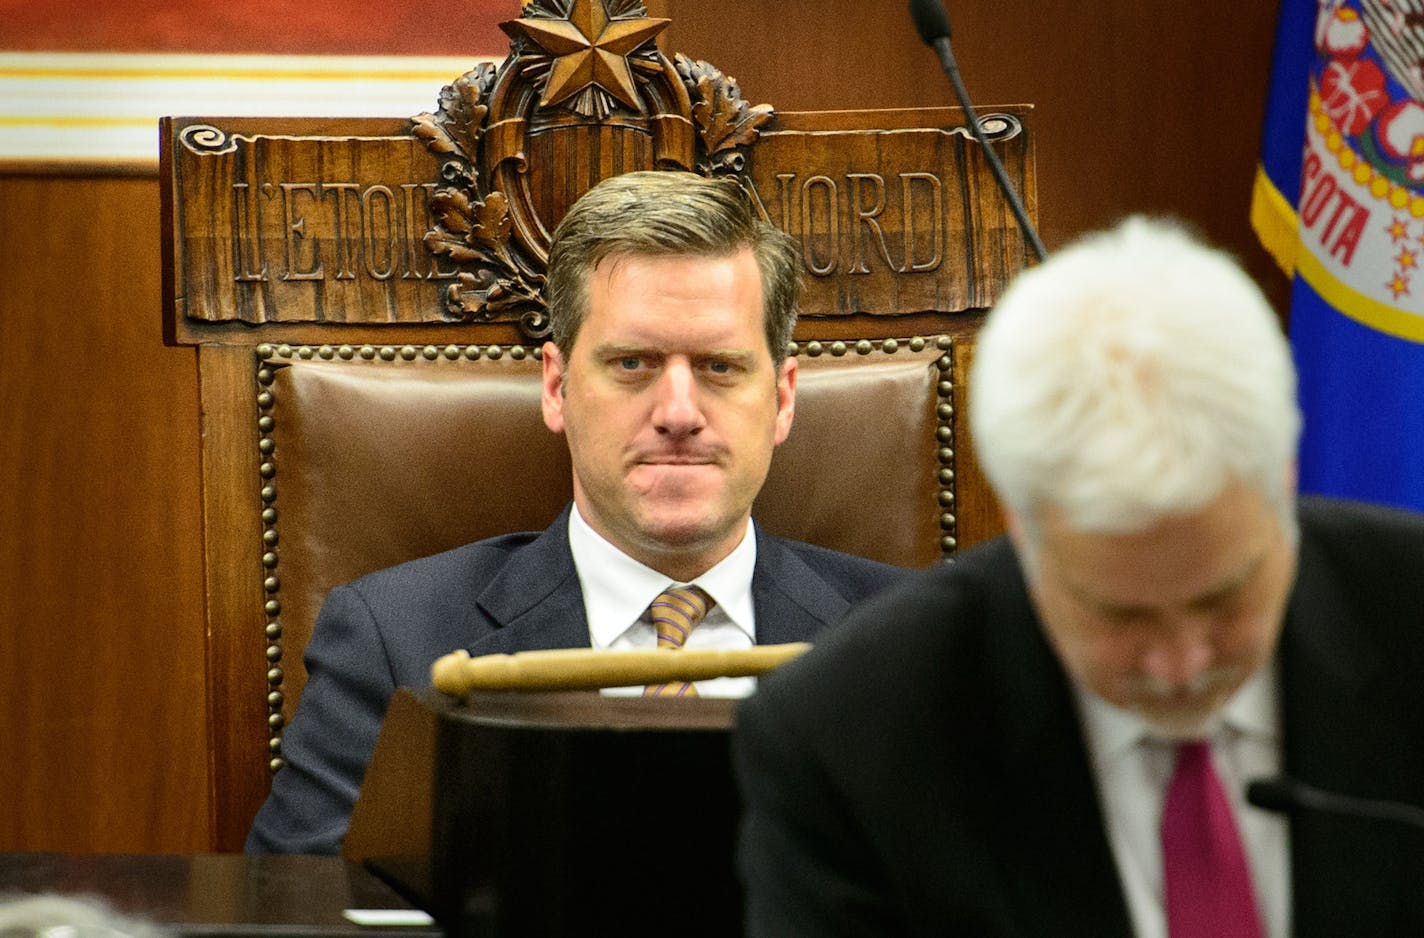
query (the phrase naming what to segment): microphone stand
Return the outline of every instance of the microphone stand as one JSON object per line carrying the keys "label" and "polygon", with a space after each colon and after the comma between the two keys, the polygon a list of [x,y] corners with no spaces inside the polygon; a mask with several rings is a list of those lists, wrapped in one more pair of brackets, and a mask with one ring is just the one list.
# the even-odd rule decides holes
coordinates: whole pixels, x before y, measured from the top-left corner
{"label": "microphone stand", "polygon": [[948,33],[948,20],[941,7],[928,15],[937,20],[943,19],[942,35],[932,36],[924,35],[922,22],[926,15],[912,3],[912,12],[915,16],[917,28],[921,28],[922,37],[937,53],[944,72],[952,84],[955,94],[967,116],[971,133],[980,145],[996,181],[1007,200],[1020,228],[1039,262],[1046,260],[1047,252],[1027,213],[1022,201],[1009,180],[1000,160],[987,138],[960,76]]}
{"label": "microphone stand", "polygon": [[1246,800],[1255,807],[1289,816],[1303,812],[1321,813],[1360,820],[1380,821],[1405,826],[1424,834],[1424,809],[1412,804],[1356,797],[1323,790],[1286,776],[1279,776],[1275,778],[1253,780],[1246,786]]}

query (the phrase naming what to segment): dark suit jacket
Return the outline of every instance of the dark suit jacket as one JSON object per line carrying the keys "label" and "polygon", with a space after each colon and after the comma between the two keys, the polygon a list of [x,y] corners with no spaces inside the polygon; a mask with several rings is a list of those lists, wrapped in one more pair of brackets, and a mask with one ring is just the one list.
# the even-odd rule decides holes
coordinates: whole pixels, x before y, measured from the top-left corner
{"label": "dark suit jacket", "polygon": [[[900,584],[852,611],[841,627],[804,657],[768,677],[740,708],[734,754],[746,804],[740,862],[748,897],[748,934],[763,936],[1130,936],[1131,930],[1067,679],[1043,638],[1011,546],[1001,539]],[[1280,644],[1285,770],[1302,781],[1353,795],[1424,803],[1424,519],[1377,509],[1309,499],[1302,504],[1300,564]],[[1294,934],[1331,936],[1424,935],[1424,839],[1416,832],[1383,824],[1310,816],[1291,823]]]}
{"label": "dark suit jacket", "polygon": [[[333,590],[325,601],[304,656],[309,676],[296,715],[283,737],[284,768],[275,775],[272,790],[249,831],[245,850],[262,853],[338,853],[391,694],[397,686],[429,686],[432,662],[460,647],[474,655],[588,646],[589,637],[581,590],[567,539],[568,509],[544,532],[501,536],[380,571]],[[852,604],[907,573],[903,569],[765,534],[758,529],[753,594],[758,642],[768,644],[810,640],[844,614]]]}

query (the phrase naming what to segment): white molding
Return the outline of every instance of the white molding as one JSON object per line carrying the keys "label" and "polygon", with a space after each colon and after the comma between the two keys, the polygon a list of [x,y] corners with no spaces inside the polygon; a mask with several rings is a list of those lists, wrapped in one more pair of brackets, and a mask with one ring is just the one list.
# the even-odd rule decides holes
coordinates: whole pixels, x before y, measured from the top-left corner
{"label": "white molding", "polygon": [[265,56],[240,55],[0,52],[0,163],[94,163],[157,167],[158,158],[158,119],[162,116],[250,116],[407,117],[435,109],[440,89],[480,63],[501,61],[490,57]]}

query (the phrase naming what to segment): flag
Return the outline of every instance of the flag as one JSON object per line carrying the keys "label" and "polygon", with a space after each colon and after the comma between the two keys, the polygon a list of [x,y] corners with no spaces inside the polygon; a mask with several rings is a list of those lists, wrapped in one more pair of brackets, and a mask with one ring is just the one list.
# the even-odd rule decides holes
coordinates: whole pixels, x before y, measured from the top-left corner
{"label": "flag", "polygon": [[1304,424],[1300,455],[1300,489],[1424,510],[1424,3],[1419,0],[1281,0],[1260,164],[1253,193],[1250,219],[1261,241],[1292,279],[1289,334],[1298,367]]}

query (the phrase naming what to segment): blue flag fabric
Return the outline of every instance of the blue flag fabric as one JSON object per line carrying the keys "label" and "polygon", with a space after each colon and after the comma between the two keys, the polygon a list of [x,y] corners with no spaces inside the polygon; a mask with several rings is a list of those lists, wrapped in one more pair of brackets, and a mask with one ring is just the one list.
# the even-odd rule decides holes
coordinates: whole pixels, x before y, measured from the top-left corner
{"label": "blue flag fabric", "polygon": [[1424,510],[1424,16],[1398,0],[1281,0],[1262,153],[1251,206],[1252,224],[1263,243],[1293,280],[1290,335],[1300,375],[1300,393],[1305,422],[1300,455],[1301,489]]}

